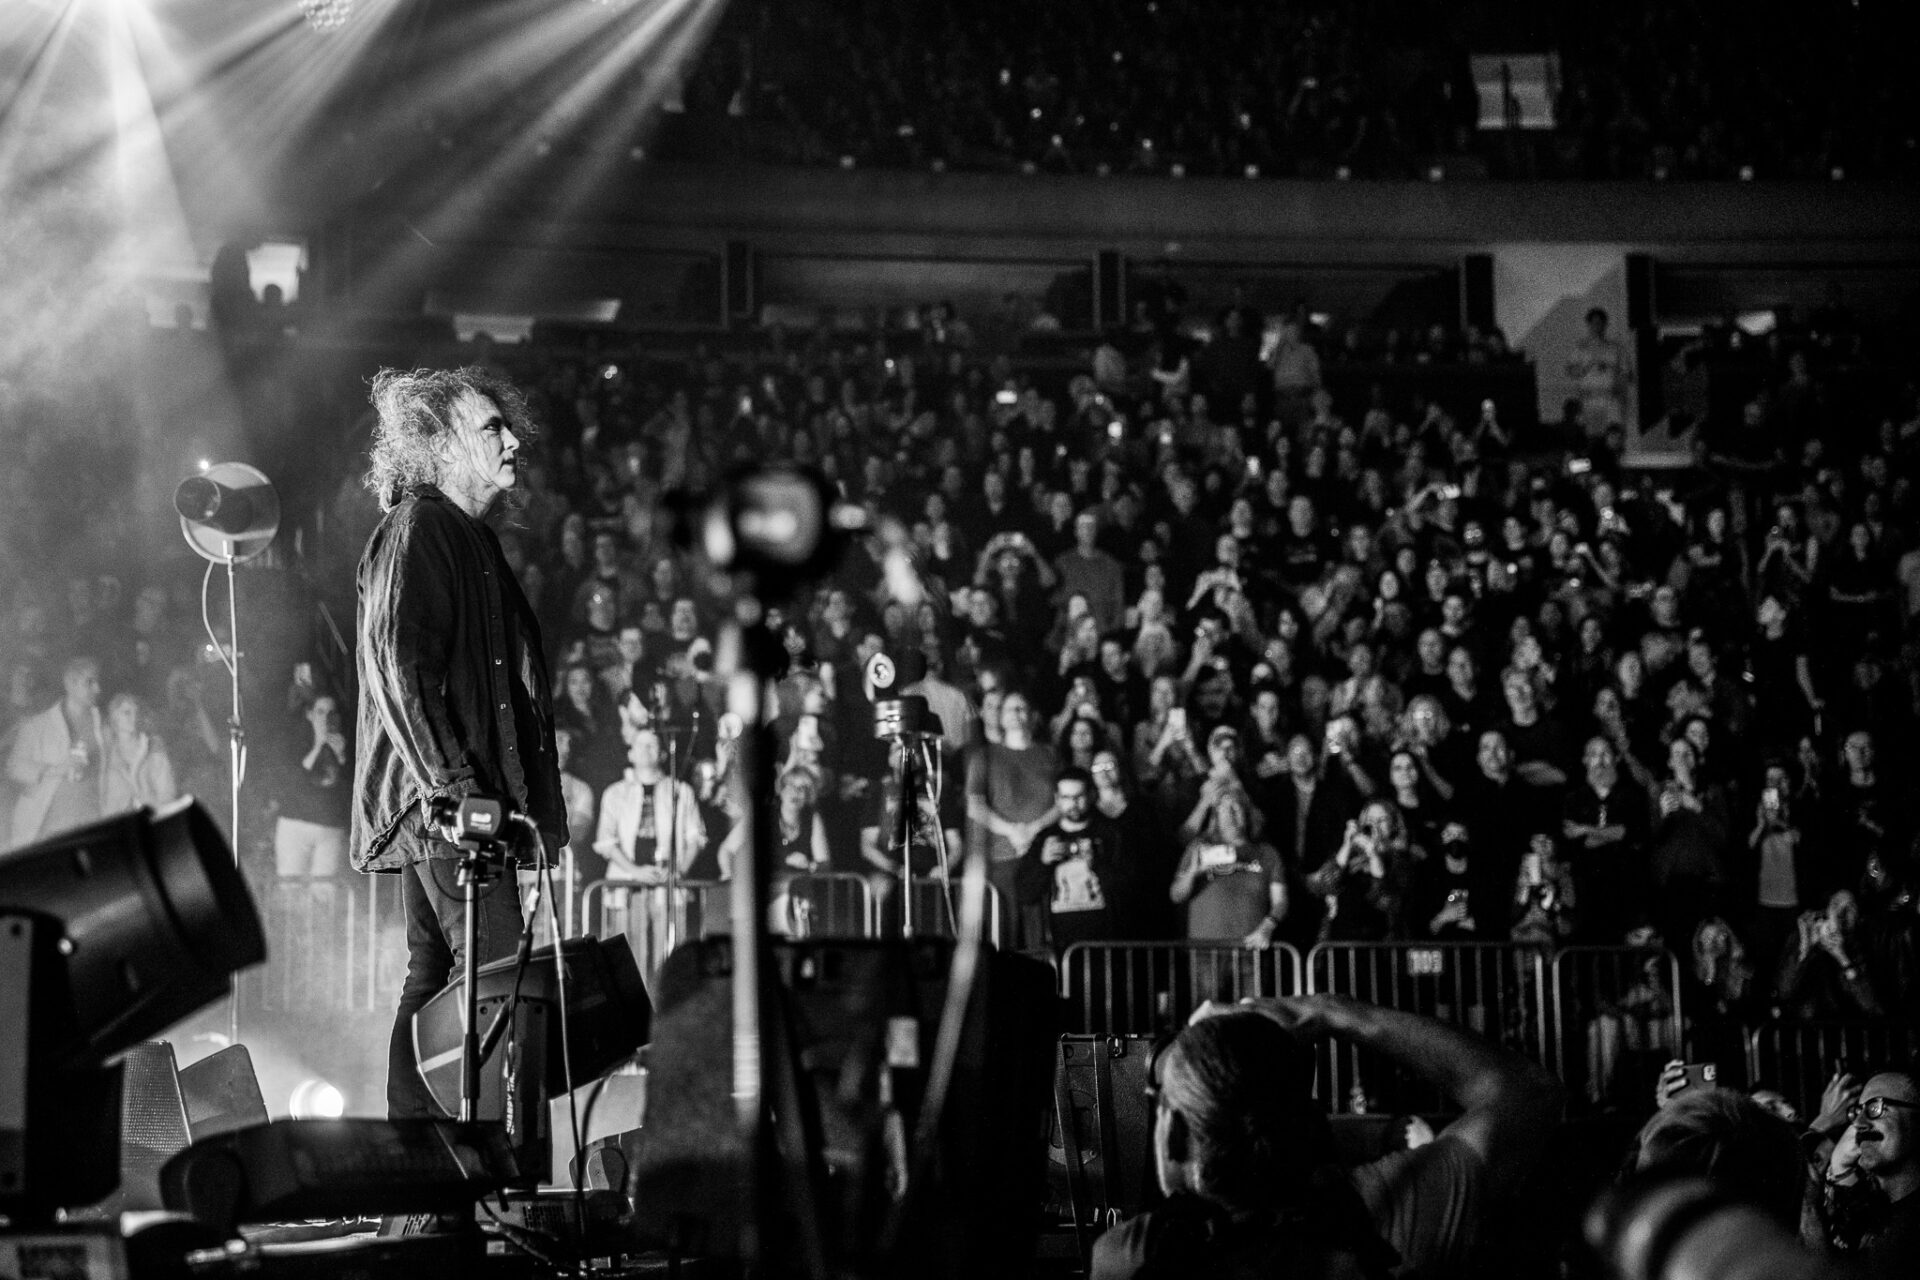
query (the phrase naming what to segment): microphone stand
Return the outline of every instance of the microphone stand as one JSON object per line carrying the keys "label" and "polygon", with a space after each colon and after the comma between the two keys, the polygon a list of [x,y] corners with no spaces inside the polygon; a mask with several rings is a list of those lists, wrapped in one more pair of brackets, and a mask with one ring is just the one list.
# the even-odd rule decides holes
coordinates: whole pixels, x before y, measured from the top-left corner
{"label": "microphone stand", "polygon": [[491,877],[499,844],[495,841],[468,835],[458,842],[462,852],[458,870],[458,881],[463,891],[463,985],[461,1067],[458,1119],[464,1123],[476,1120],[480,1090],[479,1077],[481,1059],[478,1005],[477,915],[481,890]]}
{"label": "microphone stand", "polygon": [[744,725],[735,745],[735,794],[747,837],[736,854],[730,891],[732,1030],[732,1096],[746,1165],[743,1172],[740,1242],[751,1275],[760,1265],[782,1263],[812,1278],[828,1275],[817,1213],[819,1191],[825,1184],[824,1164],[818,1146],[800,1152],[800,1169],[786,1179],[773,1111],[777,1109],[789,1124],[800,1123],[807,1105],[796,1087],[799,1070],[787,1024],[784,987],[775,965],[767,924],[774,860],[774,835],[760,801],[772,793],[776,766],[771,727],[765,722],[766,690],[776,673],[765,644],[757,644],[751,631],[764,617],[758,597],[743,595],[722,633],[716,670],[728,673],[728,707]]}

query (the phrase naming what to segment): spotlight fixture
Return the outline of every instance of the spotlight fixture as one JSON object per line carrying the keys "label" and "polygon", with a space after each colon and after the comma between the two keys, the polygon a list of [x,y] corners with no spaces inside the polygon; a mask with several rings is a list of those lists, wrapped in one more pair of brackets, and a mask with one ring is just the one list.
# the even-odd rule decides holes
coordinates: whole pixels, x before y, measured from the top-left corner
{"label": "spotlight fixture", "polygon": [[345,1097],[339,1089],[324,1079],[310,1078],[301,1081],[293,1090],[289,1100],[289,1112],[295,1119],[339,1119],[345,1114]]}
{"label": "spotlight fixture", "polygon": [[58,1207],[95,1202],[113,1190],[119,1175],[120,1068],[113,1058],[228,992],[228,975],[264,960],[265,944],[257,911],[224,838],[206,810],[189,797],[79,827],[0,857],[0,973],[0,1022],[9,1033],[0,1039],[0,1211],[18,1220],[47,1220]]}

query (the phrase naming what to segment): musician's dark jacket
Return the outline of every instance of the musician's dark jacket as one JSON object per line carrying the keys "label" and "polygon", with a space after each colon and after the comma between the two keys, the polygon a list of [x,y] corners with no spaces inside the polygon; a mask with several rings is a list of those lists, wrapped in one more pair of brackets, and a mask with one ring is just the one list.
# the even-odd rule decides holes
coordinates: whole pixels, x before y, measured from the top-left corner
{"label": "musician's dark jacket", "polygon": [[422,800],[483,794],[501,798],[536,822],[550,853],[564,846],[568,831],[554,744],[551,688],[536,620],[489,526],[469,516],[436,487],[421,485],[409,490],[383,518],[369,541],[358,568],[358,672],[360,681],[351,841],[352,864],[360,871],[395,871],[424,858],[457,856],[456,848],[427,835]]}

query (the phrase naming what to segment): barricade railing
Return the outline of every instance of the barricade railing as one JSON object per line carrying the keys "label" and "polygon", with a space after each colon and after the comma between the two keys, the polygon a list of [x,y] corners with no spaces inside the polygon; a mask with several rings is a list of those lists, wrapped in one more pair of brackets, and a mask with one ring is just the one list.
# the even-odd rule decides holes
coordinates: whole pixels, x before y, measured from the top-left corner
{"label": "barricade railing", "polygon": [[553,921],[557,922],[562,937],[576,937],[588,931],[586,919],[581,909],[581,889],[573,850],[564,848],[544,883],[532,867],[521,866],[517,875],[523,915],[534,914],[535,946],[544,946],[552,943]]}
{"label": "barricade railing", "polygon": [[785,892],[775,904],[784,903],[786,931],[791,937],[844,938],[868,938],[878,936],[879,926],[877,906],[866,875],[852,872],[821,872],[794,876],[786,882]]}
{"label": "barricade railing", "polygon": [[1843,1065],[1854,1075],[1856,1083],[1865,1083],[1864,1072],[1911,1061],[1920,1051],[1920,1028],[1897,1020],[1825,1020],[1797,1022],[1771,1022],[1745,1029],[1748,1081],[1776,1089],[1810,1118],[1818,1111],[1822,1092],[1837,1066]]}
{"label": "barricade railing", "polygon": [[1180,1027],[1194,1010],[1207,1001],[1296,994],[1301,990],[1302,961],[1296,949],[1284,943],[1260,950],[1235,944],[1192,942],[1158,943],[1076,943],[1067,948],[1060,963],[1062,993],[1069,1002],[1069,1033],[1109,1035],[1155,1035]]}
{"label": "barricade railing", "polygon": [[1597,1106],[1618,1103],[1641,1106],[1665,1060],[1683,1055],[1683,1015],[1680,965],[1664,947],[1572,946],[1555,953],[1551,963],[1552,1066],[1575,1103]]}
{"label": "barricade railing", "polygon": [[[852,871],[799,874],[784,879],[774,902],[772,922],[788,936],[799,938],[865,938],[899,935],[898,882],[884,881],[885,895],[874,893],[874,878]],[[676,943],[730,930],[727,881],[685,881],[675,889],[674,920]],[[601,936],[625,929],[632,894],[667,892],[665,888],[602,879],[587,886],[581,894],[581,919],[585,930]],[[915,880],[915,933],[920,936],[952,936],[953,928],[945,882],[935,877]],[[987,941],[999,946],[1010,925],[1006,903],[996,888],[988,885]]]}
{"label": "barricade railing", "polygon": [[[1305,959],[1306,990],[1338,994],[1438,1019],[1473,1031],[1545,1065],[1551,1065],[1546,955],[1540,948],[1502,943],[1425,942],[1335,943],[1316,944]],[[1315,1092],[1331,1111],[1429,1112],[1450,1109],[1452,1102],[1415,1074],[1359,1047],[1329,1041],[1321,1047]]]}
{"label": "barricade railing", "polygon": [[368,1012],[391,1006],[397,995],[399,973],[394,964],[381,962],[381,911],[392,913],[398,908],[398,895],[381,893],[381,876],[345,878],[276,878],[256,888],[255,897],[268,947],[267,963],[240,975],[242,1004],[260,1013]]}
{"label": "barricade railing", "polygon": [[[950,882],[938,877],[924,877],[913,880],[915,936],[952,937],[956,935],[954,912],[959,908],[962,887],[959,881]],[[988,897],[985,924],[987,941],[998,947],[1011,928],[1006,901],[996,886],[987,884]],[[894,913],[883,911],[880,926],[883,936],[892,936],[900,930],[900,922]]]}
{"label": "barricade railing", "polygon": [[580,919],[582,932],[600,937],[626,931],[633,894],[672,894],[671,906],[674,944],[725,931],[728,927],[727,884],[718,881],[682,880],[670,890],[665,886],[646,886],[631,882],[604,879],[592,882],[581,891]]}

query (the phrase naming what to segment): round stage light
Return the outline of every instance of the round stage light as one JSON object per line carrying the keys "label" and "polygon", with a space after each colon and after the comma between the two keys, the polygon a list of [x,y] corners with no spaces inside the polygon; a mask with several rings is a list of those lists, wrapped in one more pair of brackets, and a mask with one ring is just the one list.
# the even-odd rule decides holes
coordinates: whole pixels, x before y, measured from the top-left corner
{"label": "round stage light", "polygon": [[293,1090],[289,1102],[289,1111],[294,1118],[307,1119],[337,1119],[345,1115],[345,1097],[339,1089],[323,1079],[310,1078],[300,1082]]}

